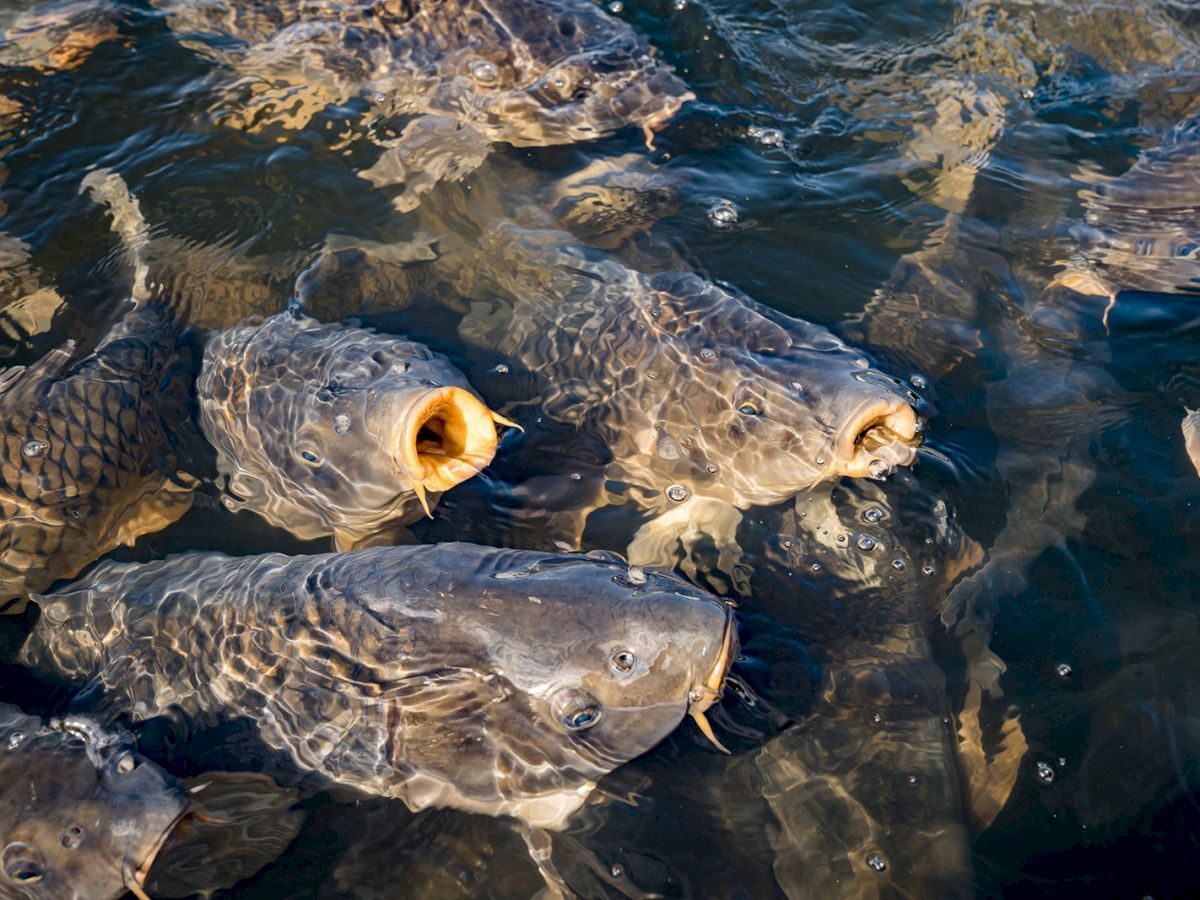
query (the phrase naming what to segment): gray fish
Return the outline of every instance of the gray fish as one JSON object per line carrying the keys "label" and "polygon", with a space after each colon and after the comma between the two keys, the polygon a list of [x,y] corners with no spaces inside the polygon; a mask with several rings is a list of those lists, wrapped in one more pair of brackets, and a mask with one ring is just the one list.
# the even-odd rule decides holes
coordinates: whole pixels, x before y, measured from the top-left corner
{"label": "gray fish", "polygon": [[243,716],[266,744],[299,770],[368,794],[402,798],[413,810],[436,805],[520,818],[533,825],[558,828],[584,802],[598,778],[663,741],[688,713],[711,735],[704,712],[718,698],[737,643],[732,613],[723,603],[671,576],[634,572],[610,559],[501,550],[465,544],[443,544],[291,558],[276,554],[246,558],[194,553],[146,565],[102,564],[68,590],[38,598],[43,614],[21,653],[22,663],[81,685],[92,681],[114,705],[140,719],[164,715],[188,728]]}
{"label": "gray fish", "polygon": [[10,706],[0,706],[0,869],[0,896],[8,898],[119,898],[131,891],[146,900],[143,881],[164,843],[190,809],[184,785],[138,754],[131,735],[106,735],[85,722],[66,721],[54,729]]}
{"label": "gray fish", "polygon": [[497,443],[495,423],[513,424],[487,408],[457,369],[422,345],[355,328],[323,324],[300,315],[280,314],[257,324],[230,329],[209,339],[197,385],[203,434],[218,451],[218,469],[228,481],[225,502],[231,509],[249,509],[305,540],[333,534],[338,549],[348,549],[366,540],[378,540],[382,529],[411,522],[430,511],[440,493],[477,474],[492,461]]}
{"label": "gray fish", "polygon": [[405,184],[396,206],[403,210],[415,208],[421,194],[442,179],[456,180],[480,165],[496,141],[519,147],[545,146],[598,139],[629,125],[645,129],[648,138],[693,96],[631,28],[589,0],[425,0],[400,3],[375,0],[364,2],[241,0],[232,4],[189,0],[155,0],[186,45],[218,61],[233,77],[215,114],[220,122],[256,132],[266,129],[302,129],[325,108],[357,99],[371,104],[360,125],[386,152],[362,175],[377,185]]}

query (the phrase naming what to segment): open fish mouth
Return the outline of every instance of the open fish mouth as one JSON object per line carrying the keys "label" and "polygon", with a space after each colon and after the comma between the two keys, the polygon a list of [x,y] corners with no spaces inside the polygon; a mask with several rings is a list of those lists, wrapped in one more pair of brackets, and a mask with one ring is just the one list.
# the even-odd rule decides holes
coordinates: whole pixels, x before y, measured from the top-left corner
{"label": "open fish mouth", "polygon": [[175,834],[192,814],[189,805],[185,805],[178,815],[162,832],[140,865],[136,866],[127,858],[122,865],[122,880],[126,889],[140,900],[151,900],[145,889],[146,878],[169,838]]}
{"label": "open fish mouth", "polygon": [[427,496],[430,492],[443,492],[478,474],[493,460],[497,446],[496,423],[517,427],[514,423],[492,411],[475,396],[463,388],[449,386],[426,389],[408,407],[399,424],[396,437],[400,463],[427,515],[432,515]]}
{"label": "open fish mouth", "polygon": [[735,620],[732,610],[726,609],[727,615],[721,650],[716,661],[704,681],[689,692],[689,706],[688,711],[701,731],[718,749],[727,754],[731,752],[716,738],[705,712],[722,697],[724,683],[737,649],[737,636]]}
{"label": "open fish mouth", "polygon": [[916,414],[909,404],[900,399],[880,398],[868,402],[861,406],[839,431],[835,440],[834,466],[837,470],[834,474],[855,477],[883,478],[895,467],[912,465],[916,457],[916,450],[921,441],[917,428]]}

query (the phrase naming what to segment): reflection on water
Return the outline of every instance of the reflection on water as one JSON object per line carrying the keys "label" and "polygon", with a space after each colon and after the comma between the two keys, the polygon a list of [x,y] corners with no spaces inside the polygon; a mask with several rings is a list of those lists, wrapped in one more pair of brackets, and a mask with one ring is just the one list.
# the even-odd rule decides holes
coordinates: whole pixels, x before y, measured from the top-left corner
{"label": "reflection on water", "polygon": [[[310,315],[410,337],[446,357],[490,408],[523,426],[502,432],[493,463],[449,492],[406,540],[617,551],[664,563],[737,604],[742,649],[721,705],[707,710],[726,757],[689,724],[605,778],[563,831],[303,787],[265,800],[252,783],[223,787],[228,828],[196,832],[146,883],[169,897],[242,883],[230,896],[721,896],[995,896],[1019,892],[1173,896],[1194,887],[1200,757],[1198,578],[1200,491],[1183,416],[1200,405],[1197,200],[1200,12],[1183,0],[949,0],[531,2],[508,4],[507,32],[485,2],[391,4],[376,18],[356,4],[186,0],[0,2],[0,148],[4,169],[0,231],[0,363],[29,367],[71,339],[84,359],[125,315],[131,255],[78,186],[98,166],[123,175],[151,226],[140,249],[165,293],[186,298],[193,350],[208,332],[297,303]],[[182,426],[164,438],[200,481],[185,515],[109,555],[144,562],[186,550],[321,552],[331,548],[222,505],[215,451]],[[220,756],[254,760],[255,740],[232,729],[187,737],[153,722],[139,729],[140,750],[191,785]],[[854,429],[842,470],[830,468],[838,425],[824,417],[844,383],[914,408],[923,443],[905,470],[891,408]],[[8,666],[2,699],[36,714],[62,711],[66,694]],[[815,405],[751,454],[736,431],[783,406],[785,388]],[[798,332],[827,350],[826,363],[785,378],[781,334]],[[6,662],[14,660],[27,620],[1,621]],[[688,339],[650,345],[649,335],[681,334],[689,316],[707,317]]]}

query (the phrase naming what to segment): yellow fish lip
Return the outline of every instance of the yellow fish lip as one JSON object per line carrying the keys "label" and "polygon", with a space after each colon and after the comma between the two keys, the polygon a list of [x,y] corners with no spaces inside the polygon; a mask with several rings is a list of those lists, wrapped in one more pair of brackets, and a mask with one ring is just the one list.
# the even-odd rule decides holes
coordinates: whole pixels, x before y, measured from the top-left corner
{"label": "yellow fish lip", "polygon": [[732,611],[727,608],[726,624],[719,655],[704,681],[689,692],[689,705],[688,712],[702,732],[720,751],[729,754],[729,750],[717,739],[704,712],[722,697],[724,683],[736,653],[737,643],[737,636],[735,619]]}
{"label": "yellow fish lip", "polygon": [[427,515],[432,515],[427,494],[444,492],[481,472],[494,458],[498,441],[496,423],[509,424],[507,420],[492,411],[470,391],[456,386],[442,386],[422,390],[400,418],[396,433],[396,451],[400,466],[411,482],[413,490]]}

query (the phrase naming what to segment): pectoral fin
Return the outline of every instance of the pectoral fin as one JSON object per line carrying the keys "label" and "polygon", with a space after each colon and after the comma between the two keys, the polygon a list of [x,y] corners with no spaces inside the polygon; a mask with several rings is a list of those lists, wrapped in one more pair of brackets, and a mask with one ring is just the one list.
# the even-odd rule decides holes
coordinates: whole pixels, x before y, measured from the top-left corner
{"label": "pectoral fin", "polygon": [[417,208],[421,195],[443,180],[457,181],[477,168],[487,156],[490,142],[483,133],[463,124],[455,117],[428,115],[417,118],[409,123],[398,137],[385,143],[386,149],[374,166],[361,172],[361,176],[378,187],[403,184],[405,189],[392,201],[399,211],[407,212]]}

